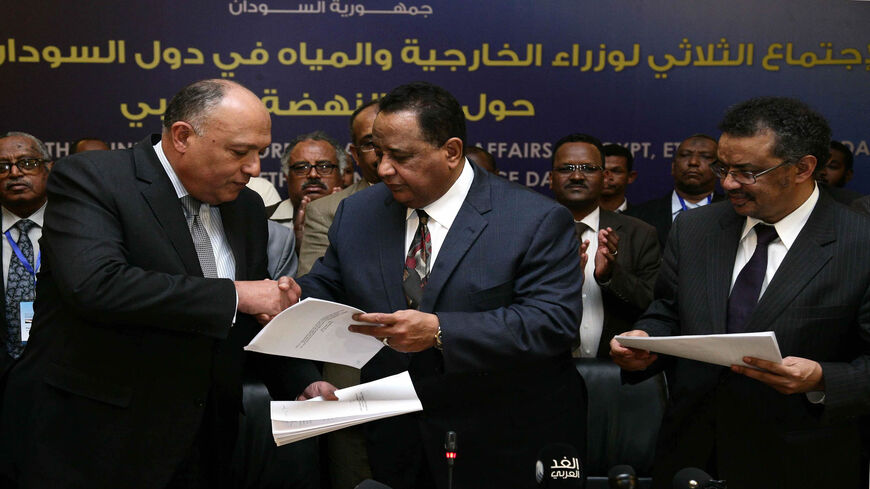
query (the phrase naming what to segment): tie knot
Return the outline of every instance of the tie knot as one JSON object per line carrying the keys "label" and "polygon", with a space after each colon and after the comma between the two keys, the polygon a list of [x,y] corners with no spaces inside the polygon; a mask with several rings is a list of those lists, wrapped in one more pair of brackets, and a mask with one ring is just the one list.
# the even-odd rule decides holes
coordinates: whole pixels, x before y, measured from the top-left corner
{"label": "tie knot", "polygon": [[582,241],[582,237],[583,233],[592,229],[589,225],[581,221],[575,221],[575,228],[578,239],[579,237]]}
{"label": "tie knot", "polygon": [[20,219],[14,226],[19,230],[20,233],[27,234],[36,224],[32,221],[28,219]]}
{"label": "tie knot", "polygon": [[188,215],[194,217],[199,215],[201,205],[201,201],[200,201],[189,194],[180,198],[182,204]]}
{"label": "tie knot", "polygon": [[778,235],[774,226],[763,224],[758,224],[754,226],[756,234],[757,240],[757,246],[766,246],[778,237]]}
{"label": "tie knot", "polygon": [[428,223],[429,216],[428,215],[424,210],[420,209],[416,209],[417,215],[418,213],[418,218],[421,225],[427,225]]}

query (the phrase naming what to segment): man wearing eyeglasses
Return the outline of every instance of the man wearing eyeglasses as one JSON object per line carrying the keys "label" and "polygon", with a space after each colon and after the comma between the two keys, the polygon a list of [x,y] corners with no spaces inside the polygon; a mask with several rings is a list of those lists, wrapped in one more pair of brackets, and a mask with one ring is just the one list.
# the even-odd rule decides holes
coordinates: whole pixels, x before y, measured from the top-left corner
{"label": "man wearing eyeglasses", "polygon": [[722,199],[721,195],[714,193],[716,179],[712,172],[710,165],[716,161],[717,144],[715,139],[705,134],[695,134],[682,141],[678,147],[671,163],[671,173],[674,184],[674,190],[661,198],[651,200],[628,209],[625,214],[641,219],[657,228],[661,247],[664,248],[673,221],[680,212],[700,207]]}
{"label": "man wearing eyeglasses", "polygon": [[350,118],[350,129],[351,137],[350,154],[360,170],[362,178],[342,191],[326,196],[308,205],[305,214],[303,238],[299,252],[299,263],[298,276],[303,275],[309,271],[316,260],[324,254],[329,244],[327,233],[334,217],[339,204],[343,199],[380,181],[377,171],[377,159],[372,142],[372,126],[378,111],[378,104],[376,100],[367,103],[356,109]]}
{"label": "man wearing eyeglasses", "polygon": [[0,377],[21,354],[28,339],[35,296],[36,274],[39,270],[40,258],[39,240],[42,234],[43,219],[46,201],[46,183],[52,164],[49,152],[43,142],[29,134],[21,132],[9,132],[0,137],[0,204],[2,208],[2,247],[4,315],[4,326],[0,334]]}
{"label": "man wearing eyeglasses", "polygon": [[580,343],[572,352],[575,357],[594,358],[609,358],[609,339],[632,325],[651,302],[660,259],[659,247],[655,229],[642,221],[600,208],[603,180],[604,147],[597,138],[584,134],[576,133],[561,138],[554,146],[551,188],[557,201],[569,209],[574,217],[576,231],[581,243],[582,263],[584,267],[583,298],[583,316],[579,326]]}
{"label": "man wearing eyeglasses", "polygon": [[654,301],[629,335],[654,336],[745,333],[774,331],[783,359],[782,364],[744,356],[745,365],[725,367],[672,357],[663,357],[623,347],[613,339],[610,353],[629,378],[639,378],[665,368],[670,396],[660,434],[654,469],[655,487],[668,488],[674,472],[685,466],[703,467],[715,478],[727,480],[730,487],[801,488],[858,487],[861,469],[858,417],[870,414],[870,231],[870,221],[840,205],[815,185],[814,168],[827,161],[830,130],[824,118],[796,99],[766,97],[749,100],[730,109],[720,125],[718,163],[712,167],[730,199],[677,217],[666,249]]}
{"label": "man wearing eyeglasses", "polygon": [[346,159],[346,153],[336,141],[321,130],[298,136],[291,141],[281,159],[282,169],[287,182],[288,198],[280,203],[270,218],[294,230],[296,237],[297,249],[302,241],[307,204],[313,201],[341,190],[342,175],[340,170]]}

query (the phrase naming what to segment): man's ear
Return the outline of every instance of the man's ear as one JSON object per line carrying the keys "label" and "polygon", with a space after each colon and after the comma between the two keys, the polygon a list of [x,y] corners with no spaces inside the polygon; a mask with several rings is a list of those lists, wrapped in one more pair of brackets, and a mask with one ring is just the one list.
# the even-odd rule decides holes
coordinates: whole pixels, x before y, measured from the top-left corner
{"label": "man's ear", "polygon": [[171,126],[169,132],[170,132],[172,147],[179,153],[184,154],[187,150],[190,144],[189,139],[196,134],[193,128],[189,123],[182,121],[177,121]]}
{"label": "man's ear", "polygon": [[632,170],[631,173],[630,171],[628,177],[627,182],[628,184],[632,184],[636,179],[638,175],[637,171]]}
{"label": "man's ear", "polygon": [[794,166],[798,171],[795,176],[796,182],[801,183],[809,179],[813,179],[813,175],[817,164],[817,160],[815,156],[809,155],[805,155],[798,160],[798,161]]}
{"label": "man's ear", "polygon": [[442,147],[442,149],[445,153],[451,169],[461,164],[464,160],[464,149],[463,144],[460,138],[454,137],[447,140]]}

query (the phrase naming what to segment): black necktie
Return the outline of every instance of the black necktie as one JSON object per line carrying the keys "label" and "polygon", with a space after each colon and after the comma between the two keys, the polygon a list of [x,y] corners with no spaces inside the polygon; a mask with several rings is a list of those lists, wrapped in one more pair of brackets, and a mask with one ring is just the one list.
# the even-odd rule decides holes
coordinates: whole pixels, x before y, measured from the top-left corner
{"label": "black necktie", "polygon": [[[24,349],[21,340],[20,323],[21,319],[20,302],[34,301],[35,295],[35,277],[27,269],[15,252],[11,257],[8,271],[5,304],[5,316],[7,324],[7,352],[14,358],[18,358]],[[26,219],[21,219],[14,226],[19,230],[18,246],[24,259],[33,267],[34,263],[32,243],[28,235],[29,230],[36,225],[33,221]]]}
{"label": "black necktie", "polygon": [[778,236],[774,227],[760,223],[754,226],[757,242],[754,253],[740,272],[732,289],[728,302],[727,333],[740,333],[745,332],[748,320],[758,301],[768,262],[768,245]]}
{"label": "black necktie", "polygon": [[422,209],[417,209],[419,224],[405,260],[403,275],[403,287],[408,307],[412,309],[419,309],[424,287],[428,279],[431,256],[431,238],[428,228],[428,215]]}
{"label": "black necktie", "polygon": [[581,221],[575,221],[575,227],[576,233],[578,240],[583,241],[582,234],[587,231],[593,229],[589,225]]}

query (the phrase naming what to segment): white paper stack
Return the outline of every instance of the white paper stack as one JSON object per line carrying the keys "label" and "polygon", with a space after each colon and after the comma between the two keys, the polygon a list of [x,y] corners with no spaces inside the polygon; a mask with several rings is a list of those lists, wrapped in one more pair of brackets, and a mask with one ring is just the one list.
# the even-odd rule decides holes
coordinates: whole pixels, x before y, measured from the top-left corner
{"label": "white paper stack", "polygon": [[319,397],[305,401],[272,401],[271,406],[271,413],[273,436],[278,446],[370,421],[423,410],[422,405],[415,391],[409,375],[407,371],[402,373],[367,383],[335,391],[338,401],[325,401]]}
{"label": "white paper stack", "polygon": [[372,358],[384,345],[377,339],[371,336],[350,332],[348,326],[355,323],[352,318],[353,314],[364,312],[353,307],[333,302],[312,298],[308,298],[281,312],[260,331],[245,349],[268,354],[330,362],[360,368]]}
{"label": "white paper stack", "polygon": [[743,357],[753,357],[777,363],[782,363],[782,358],[774,331],[767,332],[707,335],[694,335],[659,337],[616,336],[617,341],[623,346],[651,351],[724,366],[738,365],[755,368],[743,362]]}

